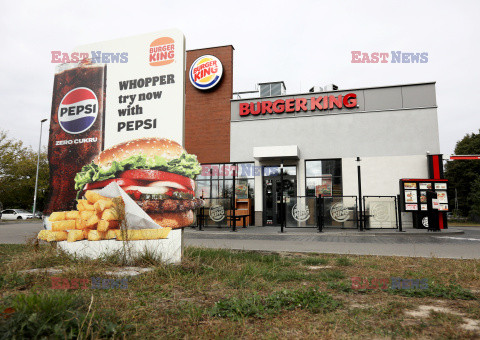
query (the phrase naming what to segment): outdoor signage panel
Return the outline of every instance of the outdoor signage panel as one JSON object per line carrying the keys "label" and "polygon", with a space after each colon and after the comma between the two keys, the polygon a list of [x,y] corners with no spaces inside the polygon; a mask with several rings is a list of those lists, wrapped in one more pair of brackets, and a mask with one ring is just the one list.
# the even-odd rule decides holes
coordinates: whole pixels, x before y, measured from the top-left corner
{"label": "outdoor signage panel", "polygon": [[[64,224],[64,230],[70,234],[70,229],[83,229],[77,227],[87,214],[81,211],[92,210],[91,205],[95,200],[93,193],[98,190],[105,197],[122,196],[125,206],[126,222],[136,221],[139,225],[129,227],[135,229],[168,227],[181,228],[193,222],[194,196],[194,179],[201,169],[195,156],[188,154],[184,148],[185,41],[182,31],[173,29],[137,36],[80,46],[74,50],[84,55],[110,55],[121,54],[127,56],[126,62],[116,63],[100,58],[85,59],[77,63],[59,65],[55,73],[48,151],[49,155],[51,192],[45,214],[52,214],[45,226],[55,229],[55,219],[70,221]],[[163,204],[165,200],[174,201],[176,209],[172,210]],[[94,209],[98,219],[104,219],[99,213],[104,205],[100,205],[100,210]],[[98,224],[87,224],[89,230]]]}
{"label": "outdoor signage panel", "polygon": [[324,175],[320,177],[315,179],[318,184],[315,185],[315,197],[317,197],[320,195],[323,197],[331,197],[332,195],[332,175]]}
{"label": "outdoor signage panel", "polygon": [[437,199],[433,203],[433,209],[441,211],[449,211],[448,207],[447,186],[448,180],[444,179],[400,179],[400,188],[403,211],[427,211],[427,191],[434,191],[437,195]]}
{"label": "outdoor signage panel", "polygon": [[262,101],[238,103],[239,107],[239,113],[240,117],[269,115],[276,114],[306,112],[339,109],[345,108],[352,109],[357,107],[357,93],[348,93],[344,95],[328,95],[322,96],[300,97],[271,100],[262,100]]}
{"label": "outdoor signage panel", "polygon": [[221,61],[213,55],[203,55],[195,60],[192,64],[189,71],[189,77],[191,84],[195,87],[200,90],[208,90],[216,86],[220,81],[222,77],[223,73],[223,67]]}

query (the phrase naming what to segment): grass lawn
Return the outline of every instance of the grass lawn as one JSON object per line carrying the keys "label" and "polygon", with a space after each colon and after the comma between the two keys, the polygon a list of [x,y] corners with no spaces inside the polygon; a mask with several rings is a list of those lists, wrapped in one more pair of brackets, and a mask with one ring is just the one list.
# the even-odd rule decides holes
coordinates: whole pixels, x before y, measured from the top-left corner
{"label": "grass lawn", "polygon": [[[0,245],[0,338],[32,338],[50,335],[54,338],[172,338],[233,339],[282,338],[295,339],[330,338],[435,338],[469,339],[480,338],[480,260],[465,260],[371,256],[351,256],[328,254],[268,253],[190,248],[186,249],[182,266],[165,266],[146,256],[137,260],[134,265],[155,268],[150,272],[128,279],[128,288],[102,289],[82,289],[52,289],[51,274],[20,274],[19,270],[54,267],[63,269],[62,273],[54,276],[70,280],[74,279],[109,278],[104,271],[121,266],[111,259],[97,260],[78,260],[59,253],[49,245]],[[366,279],[389,279],[393,277],[428,280],[428,289],[398,290],[390,289],[352,289],[351,277]]]}
{"label": "grass lawn", "polygon": [[479,227],[480,225],[480,223],[473,222],[469,221],[466,222],[462,221],[448,221],[448,226],[457,227],[468,227],[470,226],[475,227]]}

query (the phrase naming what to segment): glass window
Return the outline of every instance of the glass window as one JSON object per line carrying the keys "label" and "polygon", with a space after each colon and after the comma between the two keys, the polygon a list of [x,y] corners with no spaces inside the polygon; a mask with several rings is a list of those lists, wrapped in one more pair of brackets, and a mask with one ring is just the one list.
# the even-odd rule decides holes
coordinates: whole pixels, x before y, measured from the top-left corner
{"label": "glass window", "polygon": [[222,197],[232,197],[233,189],[232,191],[233,184],[233,180],[226,180],[225,183],[223,194],[225,195]]}
{"label": "glass window", "polygon": [[[233,183],[233,171],[235,168],[234,164],[202,164],[202,173],[196,177],[196,196],[199,197],[203,194],[203,198],[231,197],[233,190],[232,191]],[[253,179],[255,174],[255,170],[254,163],[237,163],[237,169],[236,179],[240,180],[243,179],[252,179],[250,190],[254,189],[254,183]]]}
{"label": "glass window", "polygon": [[280,96],[281,94],[281,83],[275,83],[271,84],[271,91],[270,95],[273,96]]}
{"label": "glass window", "polygon": [[237,165],[238,173],[238,177],[250,178],[254,178],[256,170],[255,167],[254,163],[238,163]]}
{"label": "glass window", "polygon": [[306,181],[306,196],[314,196],[318,193],[322,193],[327,196],[340,196],[343,194],[342,189],[342,176],[341,159],[331,159],[327,160],[309,160],[305,161]]}
{"label": "glass window", "polygon": [[[266,166],[263,168],[264,176],[280,176],[281,171],[281,167],[279,166]],[[284,166],[283,171],[284,175],[296,175],[296,166]]]}
{"label": "glass window", "polygon": [[254,179],[248,179],[248,186],[249,198],[252,198],[252,200],[255,196],[254,191]]}
{"label": "glass window", "polygon": [[270,84],[264,84],[260,85],[260,97],[265,97],[270,96],[271,91],[270,88]]}
{"label": "glass window", "polygon": [[196,197],[210,198],[210,188],[209,181],[196,181]]}

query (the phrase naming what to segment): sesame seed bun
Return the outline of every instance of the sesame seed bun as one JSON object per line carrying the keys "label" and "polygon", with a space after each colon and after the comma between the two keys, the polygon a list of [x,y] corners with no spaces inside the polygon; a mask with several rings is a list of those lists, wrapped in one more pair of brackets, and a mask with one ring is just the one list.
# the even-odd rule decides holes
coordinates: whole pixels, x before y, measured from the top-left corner
{"label": "sesame seed bun", "polygon": [[107,167],[111,165],[113,161],[119,162],[130,157],[130,156],[142,154],[148,157],[158,156],[163,157],[167,160],[178,158],[185,151],[181,145],[174,141],[163,138],[141,138],[118,144],[101,152],[94,161],[97,164],[102,167]]}

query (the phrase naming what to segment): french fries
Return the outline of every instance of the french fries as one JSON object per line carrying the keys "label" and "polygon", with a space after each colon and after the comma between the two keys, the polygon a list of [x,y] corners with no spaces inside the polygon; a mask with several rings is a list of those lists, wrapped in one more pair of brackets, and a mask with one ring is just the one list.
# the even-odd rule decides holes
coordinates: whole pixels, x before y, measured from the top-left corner
{"label": "french fries", "polygon": [[86,223],[86,227],[89,228],[95,228],[100,219],[99,218],[95,213],[94,215],[90,216]]}
{"label": "french fries", "polygon": [[121,197],[110,198],[104,197],[93,191],[86,191],[85,198],[77,200],[77,210],[73,211],[52,212],[48,220],[52,222],[52,230],[41,230],[36,238],[50,242],[55,241],[62,241],[73,242],[86,239],[90,241],[94,241],[116,239],[120,241],[150,240],[167,238],[171,228],[128,230],[120,230],[120,219],[124,220],[124,204]]}
{"label": "french fries", "polygon": [[107,231],[110,229],[118,229],[119,225],[119,222],[116,220],[100,220],[97,225],[97,230],[100,231]]}
{"label": "french fries", "polygon": [[82,230],[84,239],[88,239],[88,233],[93,229],[89,229],[87,228]]}
{"label": "french fries", "polygon": [[108,229],[106,233],[106,239],[113,239],[117,238],[117,240],[120,236],[120,229]]}
{"label": "french fries", "polygon": [[80,216],[80,218],[84,220],[88,220],[89,218],[95,214],[95,211],[90,211],[84,210],[86,211],[81,211],[79,212]]}
{"label": "french fries", "polygon": [[72,230],[68,232],[67,241],[68,242],[74,242],[78,240],[81,240],[85,238],[82,230]]}
{"label": "french fries", "polygon": [[[106,239],[106,235],[108,230],[119,228],[118,214],[115,209],[116,206],[124,204],[121,197],[111,198],[104,197],[93,191],[88,191],[84,194],[86,199],[81,199],[77,200],[77,210],[71,211],[52,212],[48,220],[52,222],[52,230],[43,230],[39,232],[37,238],[47,241],[58,241],[65,240],[72,242],[85,239],[94,240]],[[119,232],[111,232],[108,238],[116,238]],[[105,215],[105,219],[101,218]]]}
{"label": "french fries", "polygon": [[86,220],[85,220],[81,218],[77,218],[76,221],[76,229],[81,230],[88,228],[86,226]]}
{"label": "french fries", "polygon": [[93,205],[94,204],[98,201],[101,200],[110,200],[111,202],[111,199],[101,196],[101,195],[94,191],[89,191],[91,190],[87,191],[86,190],[85,197],[89,203]]}
{"label": "french fries", "polygon": [[66,212],[65,213],[65,219],[68,220],[72,220],[76,219],[80,217],[80,212],[78,211],[68,211]]}
{"label": "french fries", "polygon": [[66,218],[66,212],[52,212],[48,220],[52,222],[65,220]]}
{"label": "french fries", "polygon": [[76,221],[74,220],[65,220],[63,221],[56,221],[52,223],[52,231],[62,231],[71,230],[75,229]]}
{"label": "french fries", "polygon": [[96,202],[95,201],[94,207],[97,212],[101,212],[106,210],[107,209],[114,207],[115,204],[114,203],[112,200],[102,199]]}
{"label": "french fries", "polygon": [[67,232],[63,231],[42,230],[41,230],[36,238],[49,242],[59,241],[63,241],[67,240],[68,235]]}
{"label": "french fries", "polygon": [[106,221],[113,220],[118,220],[118,216],[119,218],[117,211],[114,209],[105,209],[107,210],[103,211],[101,218],[103,220],[108,220]]}
{"label": "french fries", "polygon": [[106,232],[101,232],[97,230],[90,230],[88,233],[88,240],[91,241],[97,241],[101,240],[106,239]]}
{"label": "french fries", "polygon": [[162,239],[166,238],[170,232],[171,228],[167,227],[168,228],[156,229],[150,229],[128,230],[122,230],[116,239],[121,241],[128,240],[134,241],[137,240],[143,240]]}

